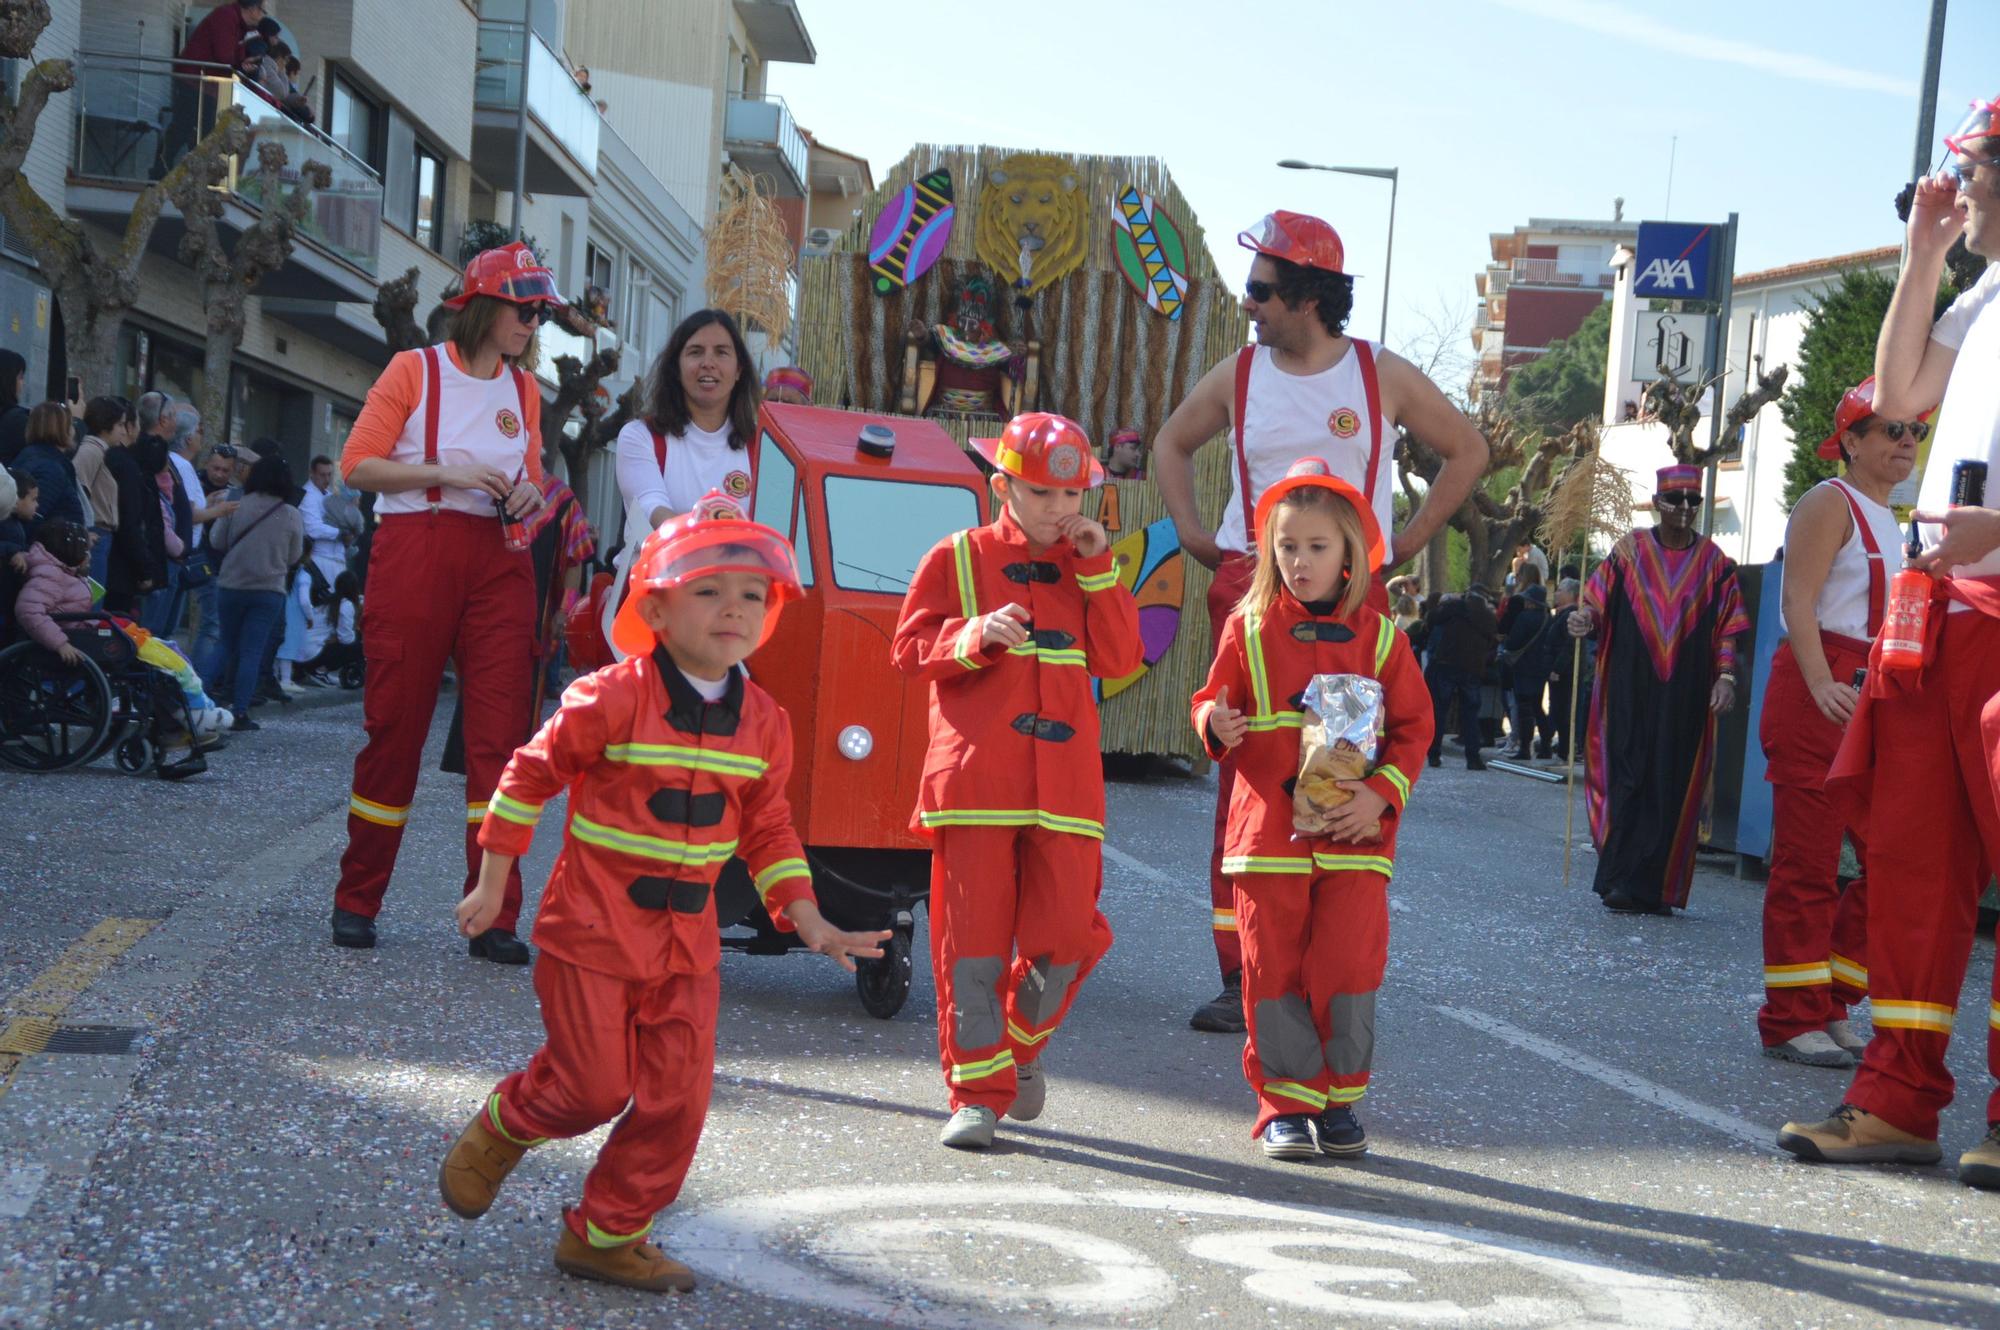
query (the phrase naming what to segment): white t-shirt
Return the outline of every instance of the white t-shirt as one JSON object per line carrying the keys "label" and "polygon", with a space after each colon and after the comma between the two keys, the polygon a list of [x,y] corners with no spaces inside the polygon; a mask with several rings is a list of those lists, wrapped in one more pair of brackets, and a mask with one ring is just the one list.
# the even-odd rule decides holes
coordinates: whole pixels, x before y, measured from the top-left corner
{"label": "white t-shirt", "polygon": [[[191,462],[177,452],[170,450],[167,458],[175,470],[192,507],[197,508],[208,506],[201,480]],[[190,551],[201,548],[205,544],[206,524],[194,522]]]}
{"label": "white t-shirt", "polygon": [[624,540],[634,548],[651,529],[650,513],[662,506],[677,512],[688,512],[712,489],[747,503],[751,493],[749,450],[731,448],[729,425],[713,433],[691,424],[682,434],[668,437],[664,470],[658,462],[652,433],[644,419],[627,422],[616,439],[616,474],[626,509]]}
{"label": "white t-shirt", "polygon": [[[1952,463],[1966,459],[1985,461],[1989,467],[1986,506],[2000,505],[2000,371],[2000,274],[2000,264],[1990,264],[1975,285],[1961,295],[1934,324],[1931,337],[1957,353],[1939,411],[1917,506],[1923,511],[1941,511],[1949,505]],[[1953,576],[2000,577],[2000,550],[1975,563],[1950,569]],[[1938,527],[1927,527],[1922,531],[1927,545],[1935,545],[1943,535]],[[1958,613],[1969,608],[1953,601],[1951,610]]]}
{"label": "white t-shirt", "polygon": [[[1862,527],[1851,522],[1851,530],[1835,555],[1817,599],[1815,613],[1820,629],[1864,642],[1874,637],[1869,630],[1870,599],[1874,576]],[[1902,543],[1892,509],[1876,502],[1841,480],[1829,480],[1822,484],[1845,491],[1860,510],[1882,558],[1880,563],[1886,608],[1887,582],[1901,566]],[[1787,620],[1786,632],[1793,631]]]}

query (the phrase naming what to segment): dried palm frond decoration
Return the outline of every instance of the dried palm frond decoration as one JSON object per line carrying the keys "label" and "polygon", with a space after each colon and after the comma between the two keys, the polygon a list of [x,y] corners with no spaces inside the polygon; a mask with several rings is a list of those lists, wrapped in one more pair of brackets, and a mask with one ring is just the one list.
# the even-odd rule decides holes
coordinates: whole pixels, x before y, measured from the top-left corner
{"label": "dried palm frond decoration", "polygon": [[[1581,582],[1588,584],[1591,544],[1599,536],[1615,541],[1629,532],[1634,497],[1628,476],[1603,456],[1596,424],[1582,421],[1571,432],[1577,446],[1574,457],[1548,498],[1540,535],[1552,562],[1559,563],[1562,552],[1574,548],[1580,553]],[[1571,876],[1578,738],[1576,711],[1581,688],[1582,638],[1573,638],[1567,753],[1567,785],[1565,819],[1564,888],[1568,888]]]}
{"label": "dried palm frond decoration", "polygon": [[774,343],[786,336],[791,320],[788,280],[794,255],[784,221],[759,178],[736,176],[736,194],[723,202],[710,228],[707,243],[708,260],[706,286],[709,305],[729,312],[746,331],[756,328]]}

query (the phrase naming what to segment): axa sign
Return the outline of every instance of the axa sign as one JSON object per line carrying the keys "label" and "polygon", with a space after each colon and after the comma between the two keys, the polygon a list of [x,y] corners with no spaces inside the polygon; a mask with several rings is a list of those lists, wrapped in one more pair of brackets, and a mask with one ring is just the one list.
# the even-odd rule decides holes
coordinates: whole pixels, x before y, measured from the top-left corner
{"label": "axa sign", "polygon": [[1635,254],[1634,295],[1645,298],[1713,299],[1715,257],[1723,227],[1717,224],[1644,222],[1640,223]]}

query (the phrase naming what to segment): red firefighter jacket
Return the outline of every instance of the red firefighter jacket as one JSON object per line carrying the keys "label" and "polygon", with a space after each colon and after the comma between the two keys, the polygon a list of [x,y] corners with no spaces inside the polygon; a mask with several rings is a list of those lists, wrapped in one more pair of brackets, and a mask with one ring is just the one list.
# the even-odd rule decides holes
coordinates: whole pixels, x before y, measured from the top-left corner
{"label": "red firefighter jacket", "polygon": [[510,760],[487,807],[478,842],[490,851],[518,856],[526,852],[545,802],[569,787],[565,837],[538,914],[532,940],[552,956],[587,969],[631,980],[650,980],[671,973],[705,973],[717,966],[720,946],[711,889],[723,865],[735,854],[744,859],[763,904],[781,930],[793,927],[780,911],[792,901],[812,898],[810,876],[785,793],[792,753],[789,716],[768,694],[733,670],[725,697],[708,704],[660,648],[580,678],[565,691],[559,711]]}
{"label": "red firefighter jacket", "polygon": [[[1105,801],[1099,754],[1099,720],[1091,678],[1119,678],[1139,668],[1144,657],[1134,598],[1118,578],[1111,552],[1084,559],[1065,543],[1031,555],[1025,535],[1005,507],[991,524],[957,533],[935,546],[921,561],[907,593],[892,645],[893,661],[903,673],[932,682],[927,753],[912,828],[1029,825],[1102,839]],[[1029,640],[1010,649],[981,647],[972,620],[1013,601],[1031,615]]]}
{"label": "red firefighter jacket", "polygon": [[[1405,637],[1381,613],[1365,607],[1349,620],[1314,614],[1281,587],[1276,601],[1262,615],[1239,611],[1230,615],[1206,683],[1193,697],[1192,720],[1212,758],[1226,755],[1208,732],[1207,717],[1221,690],[1227,687],[1231,706],[1247,713],[1250,731],[1233,753],[1237,771],[1225,829],[1223,872],[1230,875],[1360,869],[1391,876],[1400,815],[1424,763],[1434,729],[1433,704],[1421,670]],[[1359,674],[1382,682],[1386,733],[1379,738],[1375,772],[1364,782],[1387,801],[1380,841],[1349,844],[1325,839],[1293,840],[1292,789],[1300,766],[1303,694],[1315,674]]]}

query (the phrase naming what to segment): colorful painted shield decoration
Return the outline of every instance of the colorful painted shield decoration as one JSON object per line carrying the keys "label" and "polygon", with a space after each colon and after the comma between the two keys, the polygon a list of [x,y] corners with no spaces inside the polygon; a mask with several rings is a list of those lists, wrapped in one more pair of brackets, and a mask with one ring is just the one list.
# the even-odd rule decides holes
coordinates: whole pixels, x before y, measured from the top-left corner
{"label": "colorful painted shield decoration", "polygon": [[1177,637],[1182,615],[1185,561],[1172,520],[1165,517],[1114,543],[1112,551],[1120,582],[1132,592],[1137,603],[1143,649],[1141,666],[1130,674],[1117,679],[1097,680],[1094,686],[1099,702],[1132,686],[1166,655]]}
{"label": "colorful painted shield decoration", "polygon": [[1150,308],[1175,321],[1180,318],[1187,294],[1186,255],[1181,236],[1171,218],[1159,208],[1153,198],[1130,185],[1113,201],[1114,251],[1119,271]]}
{"label": "colorful painted shield decoration", "polygon": [[879,215],[870,236],[869,263],[874,276],[873,285],[877,295],[889,295],[920,279],[942,256],[954,223],[953,189],[948,171],[937,169],[902,189]]}

